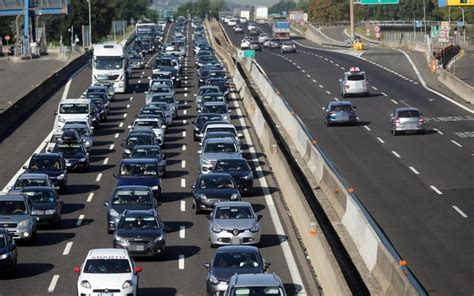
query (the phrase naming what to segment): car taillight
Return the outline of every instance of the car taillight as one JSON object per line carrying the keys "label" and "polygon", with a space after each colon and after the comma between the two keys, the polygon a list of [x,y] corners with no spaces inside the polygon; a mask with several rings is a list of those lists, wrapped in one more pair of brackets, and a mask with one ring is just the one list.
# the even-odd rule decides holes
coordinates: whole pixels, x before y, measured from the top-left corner
{"label": "car taillight", "polygon": [[401,122],[399,118],[398,117],[396,118],[395,119],[396,124],[400,124],[400,122]]}
{"label": "car taillight", "polygon": [[419,123],[425,123],[425,120],[423,116],[420,116],[419,119]]}

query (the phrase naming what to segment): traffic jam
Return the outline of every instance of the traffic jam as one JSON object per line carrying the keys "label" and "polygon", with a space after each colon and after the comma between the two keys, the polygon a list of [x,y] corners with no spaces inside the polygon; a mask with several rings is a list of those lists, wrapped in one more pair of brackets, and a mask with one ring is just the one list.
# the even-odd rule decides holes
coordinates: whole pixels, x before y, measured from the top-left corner
{"label": "traffic jam", "polygon": [[195,108],[197,116],[192,119],[193,134],[181,133],[185,137],[191,137],[200,147],[195,158],[199,172],[196,180],[190,186],[190,206],[198,218],[208,222],[207,233],[199,233],[207,238],[209,248],[215,248],[214,256],[202,263],[207,273],[206,282],[197,284],[204,286],[208,295],[287,295],[282,281],[278,275],[268,270],[271,264],[264,258],[259,249],[262,233],[261,215],[255,210],[250,198],[254,195],[255,168],[244,152],[248,145],[241,127],[233,124],[232,114],[238,106],[233,93],[231,79],[225,67],[214,52],[202,20],[196,17],[191,20],[179,16],[174,23],[139,21],[136,26],[136,39],[130,44],[97,44],[92,63],[92,83],[80,98],[63,98],[59,103],[55,116],[54,126],[42,151],[33,154],[16,179],[0,196],[0,271],[14,278],[18,260],[23,246],[34,245],[38,234],[45,229],[62,229],[61,210],[69,202],[63,197],[70,189],[69,180],[77,174],[90,171],[96,149],[94,135],[102,130],[116,103],[116,92],[130,92],[131,85],[127,79],[151,69],[146,88],[143,105],[131,124],[126,126],[121,145],[121,158],[113,172],[115,187],[102,204],[106,225],[100,226],[110,237],[110,248],[92,248],[72,271],[77,274],[77,291],[69,291],[70,295],[138,295],[140,274],[154,272],[139,265],[144,256],[158,266],[167,255],[167,234],[171,231],[159,208],[169,199],[166,192],[170,156],[164,148],[173,137],[168,131],[182,122],[183,106],[189,102],[177,99],[177,94],[188,86],[185,65],[195,60],[197,90],[190,105]]}

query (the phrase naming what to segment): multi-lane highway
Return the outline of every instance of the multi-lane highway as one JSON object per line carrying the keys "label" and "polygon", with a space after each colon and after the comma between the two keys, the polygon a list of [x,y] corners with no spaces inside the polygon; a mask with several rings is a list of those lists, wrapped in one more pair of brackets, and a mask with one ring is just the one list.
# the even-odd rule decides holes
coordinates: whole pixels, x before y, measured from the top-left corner
{"label": "multi-lane highway", "polygon": [[[298,53],[281,55],[278,50],[265,50],[257,55],[256,60],[275,86],[314,135],[320,145],[349,183],[372,215],[380,225],[429,293],[435,295],[471,295],[474,291],[474,261],[470,255],[474,250],[473,218],[474,214],[474,108],[450,101],[424,88],[418,79],[412,78],[373,62],[369,62],[356,57],[321,49],[298,46]],[[332,100],[341,100],[338,80],[353,66],[359,66],[370,78],[371,96],[348,98],[357,108],[360,123],[355,126],[325,127],[322,109]],[[389,117],[396,107],[415,106],[423,112],[429,128],[425,135],[394,136],[390,134]],[[226,32],[235,46],[239,46],[243,34],[234,34],[231,28],[224,25]],[[260,25],[262,31],[270,33],[270,26]]]}
{"label": "multi-lane highway", "polygon": [[[106,229],[106,209],[102,203],[109,199],[115,185],[114,173],[122,156],[121,143],[140,108],[144,105],[144,93],[147,89],[151,68],[143,70],[135,70],[127,94],[117,94],[108,119],[94,134],[94,146],[91,158],[91,168],[86,172],[70,172],[67,194],[60,196],[64,202],[62,213],[62,224],[60,230],[40,229],[35,242],[30,245],[20,245],[17,273],[12,277],[0,277],[0,295],[73,295],[76,291],[77,276],[72,268],[81,264],[89,249],[103,247],[112,247],[112,235],[108,235]],[[188,56],[183,66],[184,85],[176,91],[179,104],[179,116],[168,129],[163,150],[168,157],[167,177],[163,181],[163,197],[159,212],[164,222],[170,229],[168,233],[166,254],[164,258],[157,260],[138,260],[138,265],[144,267],[140,276],[139,295],[205,295],[206,270],[202,265],[210,260],[216,250],[210,248],[207,238],[207,215],[195,215],[191,208],[191,186],[197,177],[199,165],[197,152],[200,146],[192,139],[193,127],[191,123],[196,115],[194,96],[198,90],[192,48],[188,48]],[[258,176],[255,181],[255,195],[242,199],[251,202],[256,212],[263,215],[261,251],[266,260],[272,263],[269,272],[276,272],[282,279],[289,295],[304,288],[313,296],[317,292],[316,284],[311,282],[308,289],[300,270],[309,270],[304,259],[298,259],[301,249],[293,249],[299,243],[290,239],[295,231],[289,228],[288,217],[281,217],[282,205],[263,154],[259,152],[258,144],[236,100],[232,100],[232,122],[245,135],[244,154]],[[0,184],[6,185],[13,179],[26,160],[35,150],[39,151],[44,147],[43,142],[52,129],[55,111],[61,98],[80,97],[91,82],[91,68],[86,66],[75,74],[64,88],[54,95],[1,144],[0,165],[2,169]],[[155,56],[147,56],[148,66],[152,66]]]}

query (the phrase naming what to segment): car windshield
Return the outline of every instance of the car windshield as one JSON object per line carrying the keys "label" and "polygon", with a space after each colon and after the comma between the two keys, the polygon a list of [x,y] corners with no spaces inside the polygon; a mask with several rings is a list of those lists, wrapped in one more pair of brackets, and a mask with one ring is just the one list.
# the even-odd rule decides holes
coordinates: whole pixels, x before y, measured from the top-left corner
{"label": "car windshield", "polygon": [[57,144],[54,149],[53,152],[60,152],[64,154],[75,154],[79,152],[84,152],[84,148],[82,144],[74,143],[59,143],[61,144]]}
{"label": "car windshield", "polygon": [[215,218],[218,219],[253,219],[254,217],[251,210],[248,206],[234,206],[230,207],[224,206],[226,207],[222,206],[216,209],[215,214]]}
{"label": "car windshield", "polygon": [[220,96],[216,96],[204,95],[202,99],[202,103],[211,102],[225,102],[225,98],[224,97],[219,95]]}
{"label": "car windshield", "polygon": [[171,77],[171,74],[169,73],[154,73],[156,74],[152,74],[152,78],[153,80],[156,79],[167,79]]}
{"label": "car windshield", "polygon": [[221,79],[210,79],[209,81],[208,79],[207,85],[222,86],[224,86],[226,83],[226,81]]}
{"label": "car windshield", "polygon": [[245,160],[220,160],[216,163],[215,170],[216,171],[249,171],[250,169],[248,165]]}
{"label": "car windshield", "polygon": [[30,200],[35,203],[53,203],[57,200],[56,199],[54,195],[53,192],[49,191],[29,191],[25,190],[21,193],[27,196],[29,196]]}
{"label": "car windshield", "polygon": [[218,89],[211,87],[209,88],[201,88],[199,91],[199,95],[205,95],[203,94],[213,93],[220,92],[219,89]]}
{"label": "car windshield", "polygon": [[94,61],[95,61],[95,68],[99,70],[110,70],[121,69],[123,68],[123,64],[124,62],[122,58],[112,58],[96,57]]}
{"label": "car windshield", "polygon": [[232,189],[234,188],[234,184],[231,178],[225,177],[207,177],[202,179],[201,178],[200,187],[202,189]]}
{"label": "car windshield", "polygon": [[0,200],[0,215],[23,215],[28,214],[27,211],[26,207],[25,202],[20,200],[16,201],[8,201],[4,200],[4,201]]}
{"label": "car windshield", "polygon": [[352,75],[348,75],[347,80],[350,81],[361,81],[365,80],[365,76],[362,74],[354,74]]}
{"label": "car windshield", "polygon": [[139,120],[141,121],[136,121],[134,124],[135,127],[144,127],[155,128],[159,127],[158,122],[149,120],[151,121]]}
{"label": "car windshield", "polygon": [[154,230],[159,229],[159,226],[155,218],[151,216],[147,216],[149,217],[123,217],[120,222],[118,228],[118,229],[127,230]]}
{"label": "car windshield", "polygon": [[140,148],[138,149],[134,149],[132,153],[132,158],[153,158],[160,157],[161,155],[161,150],[158,148]]}
{"label": "car windshield", "polygon": [[232,153],[237,152],[237,150],[234,144],[232,143],[208,143],[205,148],[204,151],[206,153]]}
{"label": "car windshield", "polygon": [[42,158],[32,158],[30,162],[29,169],[29,170],[34,171],[56,170],[60,170],[61,168],[61,164],[59,160],[58,159]]}
{"label": "car windshield", "polygon": [[279,287],[235,287],[237,288],[233,288],[230,294],[232,296],[264,296],[268,295],[275,296],[283,296],[283,290]]}
{"label": "car windshield", "polygon": [[126,259],[90,259],[86,262],[83,273],[88,273],[107,274],[114,273],[130,273],[131,269],[129,261]]}
{"label": "car windshield", "polygon": [[232,134],[234,136],[236,135],[235,130],[234,128],[230,127],[210,127],[207,129],[207,133],[218,132],[224,132]]}
{"label": "car windshield", "polygon": [[416,110],[403,110],[398,113],[398,117],[405,118],[415,117],[419,117],[420,115],[420,113]]}
{"label": "car windshield", "polygon": [[170,92],[170,90],[168,86],[161,84],[152,84],[151,88],[151,92],[156,92],[156,93],[160,92],[165,93]]}
{"label": "car windshield", "polygon": [[227,107],[225,104],[220,104],[218,105],[204,105],[202,111],[206,113],[212,113],[223,114],[228,112]]}
{"label": "car windshield", "polygon": [[169,104],[171,104],[175,102],[173,96],[169,95],[160,95],[156,96],[153,96],[152,98],[152,102],[165,102]]}
{"label": "car windshield", "polygon": [[127,139],[126,146],[145,145],[154,144],[152,143],[152,139],[151,137],[147,135],[142,135],[144,136],[131,136]]}
{"label": "car windshield", "polygon": [[286,46],[293,46],[293,43],[289,41],[284,41],[282,44]]}
{"label": "car windshield", "polygon": [[224,78],[226,77],[226,73],[223,71],[214,71],[216,72],[211,72],[209,73],[209,77]]}
{"label": "car windshield", "polygon": [[64,114],[85,114],[89,113],[89,105],[86,103],[61,103],[60,105],[60,109],[59,113]]}
{"label": "car windshield", "polygon": [[160,66],[173,66],[172,60],[170,59],[157,59],[155,62],[155,67],[158,68]]}
{"label": "car windshield", "polygon": [[5,234],[1,233],[0,234],[0,248],[2,248],[6,247],[7,243]]}
{"label": "car windshield", "polygon": [[260,264],[256,253],[234,252],[218,252],[215,257],[214,262],[214,267],[223,268],[259,268]]}
{"label": "car windshield", "polygon": [[138,163],[134,164],[133,163],[129,164],[122,164],[120,168],[120,175],[123,176],[157,176],[158,174],[158,169],[156,165],[154,164]]}
{"label": "car windshield", "polygon": [[115,205],[141,205],[146,204],[148,205],[152,204],[151,197],[149,192],[145,190],[135,190],[131,189],[133,190],[117,190],[114,194],[114,195],[112,199],[112,204]]}
{"label": "car windshield", "polygon": [[219,121],[221,120],[221,116],[219,115],[209,115],[211,116],[205,115],[201,115],[203,116],[199,116],[196,122],[197,125],[201,125],[209,121]]}
{"label": "car windshield", "polygon": [[47,186],[47,182],[46,179],[22,178],[20,179],[18,179],[15,185],[15,189],[19,189],[27,187],[36,186]]}

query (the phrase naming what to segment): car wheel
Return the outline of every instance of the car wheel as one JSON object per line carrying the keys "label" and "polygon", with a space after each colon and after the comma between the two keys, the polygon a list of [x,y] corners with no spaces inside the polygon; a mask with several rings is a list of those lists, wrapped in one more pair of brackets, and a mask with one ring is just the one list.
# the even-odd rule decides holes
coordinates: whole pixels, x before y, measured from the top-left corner
{"label": "car wheel", "polygon": [[216,248],[216,245],[214,244],[210,241],[209,240],[209,244],[210,248]]}
{"label": "car wheel", "polygon": [[197,206],[195,202],[193,202],[193,208],[196,215],[201,213],[201,209]]}
{"label": "car wheel", "polygon": [[61,227],[61,218],[58,216],[56,219],[55,224],[54,222],[54,226],[56,229],[60,229]]}
{"label": "car wheel", "polygon": [[394,136],[398,135],[398,132],[394,129],[392,129],[392,133]]}

